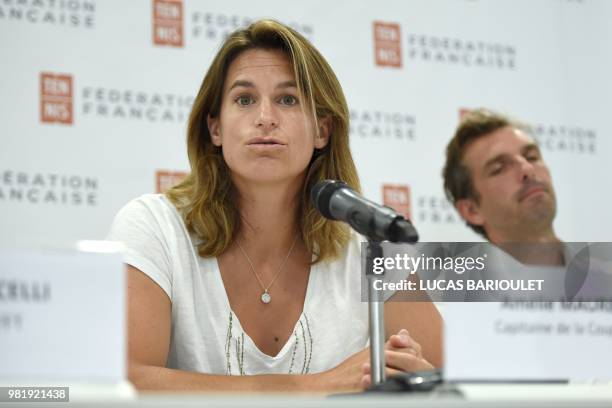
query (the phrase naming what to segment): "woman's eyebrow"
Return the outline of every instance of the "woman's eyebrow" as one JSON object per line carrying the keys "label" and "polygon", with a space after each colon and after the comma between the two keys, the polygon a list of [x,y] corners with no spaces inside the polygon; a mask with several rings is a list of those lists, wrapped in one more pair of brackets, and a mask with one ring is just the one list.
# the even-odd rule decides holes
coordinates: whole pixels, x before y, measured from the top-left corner
{"label": "woman's eyebrow", "polygon": [[[228,92],[237,87],[239,87],[254,88],[255,86],[253,82],[245,80],[237,80],[229,87]],[[297,87],[296,81],[292,80],[288,80],[290,81],[283,81],[276,85],[277,90],[278,89],[290,88],[294,87],[293,88]]]}
{"label": "woman's eyebrow", "polygon": [[254,88],[255,86],[252,82],[244,80],[236,80],[230,87],[228,90],[229,91],[233,89],[234,88],[239,87]]}
{"label": "woman's eyebrow", "polygon": [[284,81],[276,85],[276,88],[279,89],[284,88],[297,87],[296,81],[292,80],[288,80],[290,81]]}

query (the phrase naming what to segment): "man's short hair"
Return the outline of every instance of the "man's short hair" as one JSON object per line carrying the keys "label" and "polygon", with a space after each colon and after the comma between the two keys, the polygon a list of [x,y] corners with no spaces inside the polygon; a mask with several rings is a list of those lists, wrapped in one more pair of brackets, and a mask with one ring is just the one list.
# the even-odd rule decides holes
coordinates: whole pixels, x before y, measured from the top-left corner
{"label": "man's short hair", "polygon": [[[470,198],[478,202],[480,198],[477,191],[475,191],[469,169],[463,163],[463,157],[468,145],[472,142],[502,128],[509,126],[523,129],[524,126],[501,114],[485,109],[476,109],[468,112],[461,121],[453,137],[446,148],[446,162],[443,170],[444,188],[446,196],[454,205],[458,200]],[[486,238],[486,233],[483,227],[467,223],[474,231]]]}

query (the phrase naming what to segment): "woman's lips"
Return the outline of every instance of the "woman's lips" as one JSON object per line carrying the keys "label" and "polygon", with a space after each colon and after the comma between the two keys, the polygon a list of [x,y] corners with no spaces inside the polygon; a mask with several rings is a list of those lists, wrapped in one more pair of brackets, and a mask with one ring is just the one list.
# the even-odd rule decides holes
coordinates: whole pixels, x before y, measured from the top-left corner
{"label": "woman's lips", "polygon": [[283,149],[287,146],[283,144],[273,143],[254,143],[252,144],[248,144],[247,147],[254,150],[278,150]]}
{"label": "woman's lips", "polygon": [[247,147],[257,150],[275,150],[284,148],[287,145],[276,139],[268,138],[256,138],[251,140],[247,143]]}

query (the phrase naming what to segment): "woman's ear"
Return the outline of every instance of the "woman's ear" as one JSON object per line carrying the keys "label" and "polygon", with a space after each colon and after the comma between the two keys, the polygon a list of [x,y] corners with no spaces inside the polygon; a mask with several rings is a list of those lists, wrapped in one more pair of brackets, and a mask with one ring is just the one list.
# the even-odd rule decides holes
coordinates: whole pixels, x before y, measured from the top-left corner
{"label": "woman's ear", "polygon": [[214,118],[209,115],[207,117],[207,124],[209,132],[213,145],[220,147],[222,146],[222,140],[221,136],[219,118]]}
{"label": "woman's ear", "polygon": [[318,131],[315,137],[314,145],[316,149],[322,149],[328,144],[329,140],[332,130],[332,120],[330,116],[326,116],[319,120],[318,127]]}

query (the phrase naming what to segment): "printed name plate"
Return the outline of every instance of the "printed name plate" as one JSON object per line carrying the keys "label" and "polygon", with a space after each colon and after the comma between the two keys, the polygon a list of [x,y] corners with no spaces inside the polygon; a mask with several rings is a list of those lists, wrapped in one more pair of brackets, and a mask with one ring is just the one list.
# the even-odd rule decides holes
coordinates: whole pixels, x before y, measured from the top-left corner
{"label": "printed name plate", "polygon": [[125,309],[126,305],[125,272],[121,257],[118,253],[92,253],[73,251],[34,251],[0,250],[0,371],[0,383],[45,380],[93,383],[119,383],[125,379],[126,333]]}
{"label": "printed name plate", "polygon": [[445,303],[441,307],[445,322],[445,376],[448,381],[540,381],[568,380],[572,382],[604,382],[612,380],[612,302],[503,302],[499,303]]}

